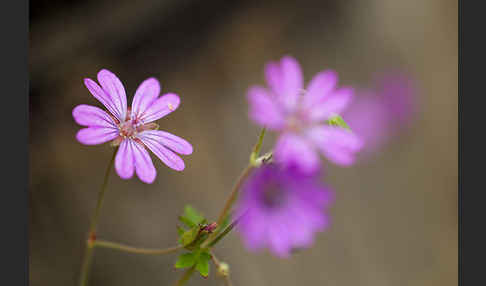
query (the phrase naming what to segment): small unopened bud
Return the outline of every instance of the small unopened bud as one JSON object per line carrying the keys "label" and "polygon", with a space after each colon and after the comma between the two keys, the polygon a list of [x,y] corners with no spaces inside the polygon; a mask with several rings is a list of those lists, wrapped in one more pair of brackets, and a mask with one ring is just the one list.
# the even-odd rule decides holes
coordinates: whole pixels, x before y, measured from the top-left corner
{"label": "small unopened bud", "polygon": [[215,222],[213,222],[213,223],[205,225],[202,229],[203,231],[207,231],[208,233],[212,233],[218,226],[219,225]]}
{"label": "small unopened bud", "polygon": [[220,262],[218,266],[218,267],[217,271],[218,275],[223,276],[225,277],[229,275],[229,266],[228,264],[224,262]]}

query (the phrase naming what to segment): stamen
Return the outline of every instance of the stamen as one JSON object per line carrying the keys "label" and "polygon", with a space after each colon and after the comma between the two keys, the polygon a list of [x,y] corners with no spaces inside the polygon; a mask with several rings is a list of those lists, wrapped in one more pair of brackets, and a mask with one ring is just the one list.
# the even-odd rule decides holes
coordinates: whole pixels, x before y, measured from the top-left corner
{"label": "stamen", "polygon": [[167,103],[169,104],[167,105],[169,109],[169,110],[173,111],[176,109],[174,107],[171,103]]}

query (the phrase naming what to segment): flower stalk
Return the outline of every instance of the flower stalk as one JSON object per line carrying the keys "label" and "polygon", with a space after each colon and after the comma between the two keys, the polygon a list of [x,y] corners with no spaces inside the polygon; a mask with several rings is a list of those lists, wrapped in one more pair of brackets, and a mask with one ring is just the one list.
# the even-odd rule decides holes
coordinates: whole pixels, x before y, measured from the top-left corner
{"label": "flower stalk", "polygon": [[159,255],[168,254],[174,252],[175,252],[184,248],[182,245],[163,249],[159,249],[141,248],[134,247],[123,244],[112,242],[100,240],[96,240],[94,243],[94,247],[99,247],[108,248],[130,253],[150,255]]}
{"label": "flower stalk", "polygon": [[95,210],[91,221],[88,235],[88,239],[86,243],[85,253],[84,258],[81,269],[80,280],[80,286],[85,286],[87,283],[90,269],[94,252],[94,244],[96,240],[96,231],[100,215],[101,207],[102,207],[105,195],[107,189],[108,181],[111,170],[113,167],[118,148],[115,148],[111,159],[106,170],[103,183],[100,191],[98,195],[98,198]]}

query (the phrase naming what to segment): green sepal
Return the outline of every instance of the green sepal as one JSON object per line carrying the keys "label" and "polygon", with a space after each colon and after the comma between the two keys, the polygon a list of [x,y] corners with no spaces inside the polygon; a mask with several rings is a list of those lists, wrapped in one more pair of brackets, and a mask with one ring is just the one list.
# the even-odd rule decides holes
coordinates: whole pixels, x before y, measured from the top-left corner
{"label": "green sepal", "polygon": [[327,123],[328,124],[332,126],[338,126],[348,130],[351,130],[349,126],[344,120],[341,116],[337,115],[334,115],[326,121]]}

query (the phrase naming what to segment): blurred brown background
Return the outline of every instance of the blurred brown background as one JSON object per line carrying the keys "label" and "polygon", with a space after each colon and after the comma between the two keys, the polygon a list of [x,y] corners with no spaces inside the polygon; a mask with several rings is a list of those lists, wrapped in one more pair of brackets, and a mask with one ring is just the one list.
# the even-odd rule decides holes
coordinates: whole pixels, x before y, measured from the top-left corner
{"label": "blurred brown background", "polygon": [[[54,1],[40,0],[30,2],[30,208],[30,279],[33,286],[76,285],[88,223],[111,151],[109,145],[83,146],[73,138],[79,128],[71,118],[72,107],[82,103],[101,106],[89,93],[81,81],[85,77],[95,78],[100,68],[108,68],[121,78],[130,102],[138,83],[152,75],[161,80],[163,92],[173,91],[181,95],[182,103],[176,112],[158,121],[162,129],[188,139],[195,148],[194,154],[184,157],[186,168],[182,173],[170,170],[157,160],[158,177],[151,186],[136,179],[125,181],[112,174],[99,228],[100,238],[147,247],[166,247],[174,245],[176,237],[175,221],[184,204],[190,203],[210,218],[216,217],[234,181],[246,162],[259,128],[247,119],[246,89],[249,85],[263,83],[263,64],[289,53],[301,61],[306,82],[318,71],[328,68],[337,69],[342,83],[366,88],[374,72],[392,67],[404,70],[415,77],[420,87],[419,111],[411,126],[372,157],[351,168],[330,168],[325,180],[336,189],[337,199],[331,211],[333,224],[329,230],[318,235],[314,246],[288,260],[276,259],[267,252],[256,254],[245,251],[236,232],[230,235],[214,249],[219,258],[230,263],[234,285],[457,285],[457,279],[457,34],[457,1],[442,0],[378,1],[196,1],[186,0]],[[157,257],[128,254],[100,248],[95,255],[90,285],[169,285],[182,274],[174,269],[175,254]],[[194,275],[188,285],[222,285],[222,281],[212,274],[208,281]],[[274,137],[266,138],[266,149],[270,148]]]}

